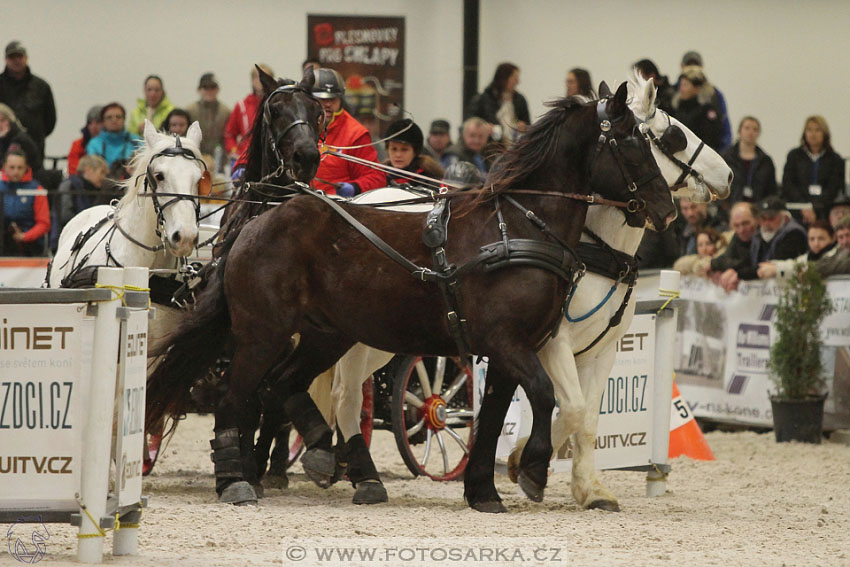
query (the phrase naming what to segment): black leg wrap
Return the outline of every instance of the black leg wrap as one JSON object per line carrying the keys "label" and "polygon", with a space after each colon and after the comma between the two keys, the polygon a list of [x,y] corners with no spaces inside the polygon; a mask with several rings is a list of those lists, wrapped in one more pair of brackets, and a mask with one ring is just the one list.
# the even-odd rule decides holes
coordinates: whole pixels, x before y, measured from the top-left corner
{"label": "black leg wrap", "polygon": [[288,397],[284,403],[284,407],[294,426],[302,436],[307,448],[320,448],[328,451],[332,451],[332,431],[312,399],[308,393],[302,392]]}
{"label": "black leg wrap", "polygon": [[271,475],[285,475],[289,465],[289,443],[291,427],[291,423],[285,423],[278,431],[275,437],[275,446],[271,453],[268,473]]}
{"label": "black leg wrap", "polygon": [[348,445],[344,440],[344,436],[339,428],[337,426],[336,433],[337,442],[334,446],[335,460],[335,471],[332,480],[332,484],[342,479],[347,474],[350,458],[349,453],[350,453]]}
{"label": "black leg wrap", "polygon": [[212,449],[211,458],[214,464],[216,483],[216,491],[220,495],[227,486],[243,478],[240,448],[240,436],[237,427],[216,432],[214,439],[209,441]]}
{"label": "black leg wrap", "polygon": [[368,480],[372,480],[380,482],[380,478],[362,434],[357,434],[350,439],[347,443],[349,456],[347,472],[348,478],[352,482],[352,486],[357,487],[358,483]]}

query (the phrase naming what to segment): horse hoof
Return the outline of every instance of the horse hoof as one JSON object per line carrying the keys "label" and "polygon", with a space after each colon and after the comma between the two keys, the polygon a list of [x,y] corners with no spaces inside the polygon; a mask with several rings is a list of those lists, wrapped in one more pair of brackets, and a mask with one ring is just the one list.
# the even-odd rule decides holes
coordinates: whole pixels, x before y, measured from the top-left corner
{"label": "horse hoof", "polygon": [[587,507],[587,509],[598,509],[610,512],[620,512],[620,508],[617,502],[615,501],[601,499],[591,502]]}
{"label": "horse hoof", "polygon": [[509,478],[515,485],[518,481],[519,463],[521,454],[514,449],[509,456],[507,464],[507,470]]}
{"label": "horse hoof", "polygon": [[264,497],[264,488],[262,484],[258,482],[257,484],[251,484],[252,488],[253,488],[258,499],[263,499]]}
{"label": "horse hoof", "polygon": [[373,504],[388,502],[388,494],[384,486],[380,481],[372,480],[368,480],[358,483],[352,502],[357,505],[364,504]]}
{"label": "horse hoof", "polygon": [[320,449],[309,449],[301,458],[302,466],[307,477],[320,487],[326,489],[331,485],[335,470],[335,456],[333,452]]}
{"label": "horse hoof", "polygon": [[257,495],[252,486],[247,481],[238,481],[231,484],[224,489],[219,497],[219,502],[242,506],[247,505],[256,505],[258,500]]}
{"label": "horse hoof", "polygon": [[522,471],[520,471],[518,477],[518,485],[526,496],[531,500],[538,503],[543,501],[545,487],[542,487],[532,480]]}
{"label": "horse hoof", "polygon": [[263,482],[264,486],[271,488],[282,489],[287,489],[289,484],[289,480],[287,475],[285,473],[281,474],[277,474],[267,473],[263,478]]}
{"label": "horse hoof", "polygon": [[479,512],[486,513],[507,513],[507,508],[501,503],[503,502],[496,500],[498,501],[489,501],[472,503],[470,507]]}

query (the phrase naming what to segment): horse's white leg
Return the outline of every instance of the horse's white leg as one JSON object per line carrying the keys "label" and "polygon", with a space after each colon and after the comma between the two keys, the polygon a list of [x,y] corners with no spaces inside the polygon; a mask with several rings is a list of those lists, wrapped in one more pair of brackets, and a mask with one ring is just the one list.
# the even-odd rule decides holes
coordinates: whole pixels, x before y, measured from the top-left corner
{"label": "horse's white leg", "polygon": [[372,373],[389,362],[394,355],[359,343],[349,350],[336,364],[331,395],[336,412],[337,425],[342,433],[346,442],[353,436],[360,433],[360,418],[363,399],[362,392],[362,384]]}
{"label": "horse's white leg", "polygon": [[[559,411],[552,424],[551,437],[553,448],[553,458],[564,443],[577,429],[584,418],[585,408],[585,401],[579,381],[570,338],[567,329],[562,329],[558,336],[548,342],[538,354],[539,360],[552,381]],[[516,481],[516,476],[522,451],[528,439],[524,438],[518,441],[508,460],[508,470],[511,480]]]}
{"label": "horse's white leg", "polygon": [[617,500],[613,493],[603,486],[597,477],[594,454],[600,404],[602,395],[612,367],[616,353],[615,344],[611,343],[596,356],[578,361],[578,371],[587,406],[583,419],[573,437],[573,460],[571,489],[576,502],[584,509],[599,508],[611,511],[619,511]]}

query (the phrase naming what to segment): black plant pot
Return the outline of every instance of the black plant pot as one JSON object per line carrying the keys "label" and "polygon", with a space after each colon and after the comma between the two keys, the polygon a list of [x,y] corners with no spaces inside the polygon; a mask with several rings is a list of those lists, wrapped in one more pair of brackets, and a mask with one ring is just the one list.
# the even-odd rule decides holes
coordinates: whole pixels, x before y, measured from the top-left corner
{"label": "black plant pot", "polygon": [[773,414],[774,429],[777,442],[784,442],[795,441],[820,444],[822,439],[824,403],[828,393],[821,396],[795,400],[783,399],[771,395],[771,402]]}

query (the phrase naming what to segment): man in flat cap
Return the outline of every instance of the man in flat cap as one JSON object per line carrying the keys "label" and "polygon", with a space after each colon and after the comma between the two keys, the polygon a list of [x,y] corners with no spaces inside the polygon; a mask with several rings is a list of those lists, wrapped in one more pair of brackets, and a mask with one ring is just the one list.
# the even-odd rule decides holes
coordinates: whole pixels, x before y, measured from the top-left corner
{"label": "man in flat cap", "polygon": [[[5,70],[0,76],[0,102],[7,104],[14,112],[38,147],[40,155],[44,156],[45,139],[54,129],[56,122],[56,111],[51,88],[47,82],[31,73],[28,63],[27,52],[20,41],[14,40],[5,46]],[[35,170],[41,169],[42,163],[31,163],[30,166]]]}

